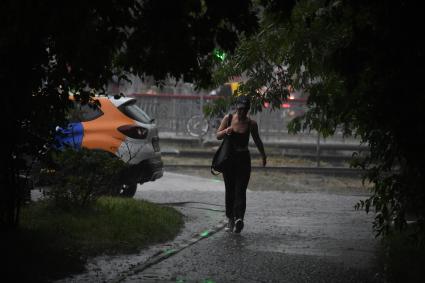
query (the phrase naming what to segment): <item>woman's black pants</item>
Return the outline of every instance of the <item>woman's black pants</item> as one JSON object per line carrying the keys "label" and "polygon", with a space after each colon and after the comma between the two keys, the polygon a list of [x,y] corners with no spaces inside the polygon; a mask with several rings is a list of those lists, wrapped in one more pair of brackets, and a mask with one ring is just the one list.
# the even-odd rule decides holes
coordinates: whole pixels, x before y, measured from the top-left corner
{"label": "woman's black pants", "polygon": [[249,151],[235,152],[230,160],[229,165],[225,171],[224,170],[223,175],[225,186],[225,194],[226,216],[231,219],[243,219],[245,214],[246,206],[246,195],[247,187],[249,182],[251,170],[251,160]]}

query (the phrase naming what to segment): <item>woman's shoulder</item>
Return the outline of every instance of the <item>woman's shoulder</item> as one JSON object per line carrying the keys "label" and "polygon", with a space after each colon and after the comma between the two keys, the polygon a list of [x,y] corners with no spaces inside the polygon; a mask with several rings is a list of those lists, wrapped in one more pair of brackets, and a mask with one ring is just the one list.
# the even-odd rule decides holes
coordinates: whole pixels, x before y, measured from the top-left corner
{"label": "woman's shoulder", "polygon": [[249,122],[251,127],[253,126],[257,126],[257,122],[253,119],[250,118]]}

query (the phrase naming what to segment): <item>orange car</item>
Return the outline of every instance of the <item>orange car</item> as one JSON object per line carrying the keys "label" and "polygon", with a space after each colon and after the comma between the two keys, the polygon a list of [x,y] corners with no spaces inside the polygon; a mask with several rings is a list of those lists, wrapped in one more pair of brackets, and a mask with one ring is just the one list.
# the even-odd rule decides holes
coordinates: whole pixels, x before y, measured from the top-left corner
{"label": "orange car", "polygon": [[99,106],[85,104],[85,105],[75,102],[75,107],[69,112],[69,125],[65,128],[56,127],[58,135],[56,138],[59,149],[66,146],[77,149],[82,148],[101,150],[112,153],[128,164],[130,165],[122,181],[122,187],[121,194],[125,196],[134,196],[138,185],[148,181],[153,181],[163,176],[163,166],[159,144],[158,131],[153,119],[152,119],[140,108],[136,104],[136,99],[127,97],[117,96],[100,96],[95,98],[99,103]]}

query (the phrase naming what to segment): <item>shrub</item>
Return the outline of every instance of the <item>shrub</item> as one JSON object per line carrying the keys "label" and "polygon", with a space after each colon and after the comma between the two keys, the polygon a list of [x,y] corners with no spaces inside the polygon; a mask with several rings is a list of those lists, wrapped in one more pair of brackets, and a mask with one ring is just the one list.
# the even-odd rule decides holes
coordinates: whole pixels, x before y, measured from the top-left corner
{"label": "shrub", "polygon": [[44,174],[48,178],[51,185],[49,189],[45,191],[46,197],[54,202],[52,203],[63,208],[76,206],[85,207],[94,203],[101,195],[118,195],[117,189],[122,172],[127,165],[122,161],[111,154],[107,152],[96,150],[83,149],[79,150],[67,149],[66,150],[52,153],[51,158],[51,169],[48,169]]}

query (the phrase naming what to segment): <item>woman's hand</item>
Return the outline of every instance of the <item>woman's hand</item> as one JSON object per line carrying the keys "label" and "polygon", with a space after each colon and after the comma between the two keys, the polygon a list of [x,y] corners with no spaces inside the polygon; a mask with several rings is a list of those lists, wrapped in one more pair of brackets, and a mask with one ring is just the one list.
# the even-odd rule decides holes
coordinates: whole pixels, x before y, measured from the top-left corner
{"label": "woman's hand", "polygon": [[222,120],[220,125],[218,129],[217,128],[216,136],[218,140],[222,140],[226,135],[230,135],[233,131],[232,127],[229,127],[227,126],[231,124],[231,121],[229,121],[230,118],[227,114]]}
{"label": "woman's hand", "polygon": [[225,133],[228,135],[231,135],[233,133],[233,129],[231,126],[225,129]]}

